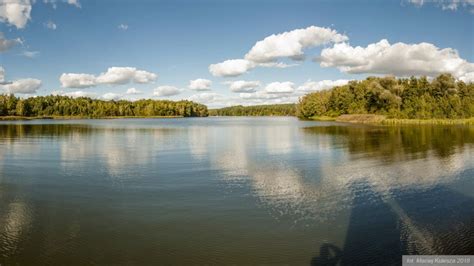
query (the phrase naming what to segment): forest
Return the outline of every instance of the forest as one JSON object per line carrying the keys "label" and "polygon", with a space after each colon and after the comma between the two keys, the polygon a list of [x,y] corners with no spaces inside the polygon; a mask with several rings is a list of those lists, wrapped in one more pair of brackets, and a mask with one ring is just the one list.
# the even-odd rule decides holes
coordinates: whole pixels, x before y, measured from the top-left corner
{"label": "forest", "polygon": [[139,117],[162,116],[203,117],[210,115],[215,116],[297,116],[301,118],[324,117],[335,117],[347,114],[375,114],[398,119],[448,119],[469,118],[474,116],[474,84],[457,81],[451,74],[442,74],[430,81],[425,77],[416,78],[372,77],[359,81],[352,81],[345,85],[308,94],[302,97],[297,104],[284,104],[245,106],[241,105],[209,110],[205,105],[185,100],[180,101],[158,100],[147,99],[135,101],[108,101],[93,99],[85,97],[75,98],[64,96],[39,96],[22,99],[13,95],[0,95],[0,116],[25,117],[52,117],[59,116],[96,118],[101,117]]}
{"label": "forest", "polygon": [[446,119],[469,118],[474,116],[474,83],[467,84],[462,81],[457,81],[451,74],[442,74],[430,81],[425,77],[416,78],[370,77],[361,81],[352,81],[346,85],[308,94],[301,98],[297,106],[297,115],[301,118],[308,118],[322,116],[334,117],[345,114],[375,114],[384,115],[389,118],[406,119]]}
{"label": "forest", "polygon": [[189,101],[150,100],[152,99],[133,101],[120,100],[118,101],[106,101],[93,99],[85,97],[74,98],[65,96],[40,96],[23,99],[10,95],[0,95],[0,116],[42,117],[59,116],[84,117],[94,118],[103,117],[112,117],[116,116],[120,117],[159,116],[203,117],[208,115],[207,106]]}
{"label": "forest", "polygon": [[296,104],[274,104],[272,105],[266,105],[244,106],[241,105],[228,107],[217,109],[209,109],[209,115],[214,116],[296,116]]}

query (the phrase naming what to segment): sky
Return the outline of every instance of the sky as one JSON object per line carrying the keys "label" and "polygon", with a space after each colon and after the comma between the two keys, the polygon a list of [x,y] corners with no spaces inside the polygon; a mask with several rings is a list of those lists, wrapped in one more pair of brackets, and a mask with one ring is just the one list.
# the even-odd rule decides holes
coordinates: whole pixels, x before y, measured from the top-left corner
{"label": "sky", "polygon": [[74,97],[85,96],[107,100],[134,100],[146,98],[178,100],[185,99],[203,103],[213,108],[239,104],[248,105],[297,102],[301,95],[375,75],[380,76],[392,75],[397,77],[422,76],[434,77],[442,73],[450,73],[460,80],[474,83],[474,0],[400,0],[396,1],[342,0],[328,1],[277,0],[165,1],[137,0],[0,0],[0,93],[13,93],[21,97],[56,94]]}

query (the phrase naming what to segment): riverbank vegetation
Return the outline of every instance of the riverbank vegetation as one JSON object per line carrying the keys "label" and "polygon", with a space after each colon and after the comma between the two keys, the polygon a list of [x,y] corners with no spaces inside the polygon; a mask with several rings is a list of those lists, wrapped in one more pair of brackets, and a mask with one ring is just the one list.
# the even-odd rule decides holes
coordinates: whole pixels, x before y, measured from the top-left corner
{"label": "riverbank vegetation", "polygon": [[[469,122],[474,115],[474,83],[467,84],[461,81],[456,81],[450,74],[442,74],[430,82],[426,77],[417,78],[413,77],[397,79],[392,77],[370,77],[362,81],[352,81],[346,85],[308,94],[301,98],[297,107],[297,115],[301,118],[326,117],[332,117],[336,120],[350,120],[347,122],[360,122],[360,120],[375,119],[379,122],[388,123],[404,123],[409,122],[413,119],[418,119],[416,123],[427,119],[459,121]],[[343,115],[357,115],[372,115],[373,116],[345,117],[339,117]]]}
{"label": "riverbank vegetation", "polygon": [[296,116],[296,104],[274,104],[272,105],[266,105],[244,106],[241,105],[228,107],[217,109],[209,109],[209,115],[214,116]]}
{"label": "riverbank vegetation", "polygon": [[115,101],[106,101],[93,99],[85,97],[74,98],[63,96],[40,96],[23,99],[10,95],[0,95],[0,117],[7,119],[16,119],[21,118],[25,119],[34,118],[111,118],[118,117],[122,118],[133,117],[199,117],[208,116],[207,106],[189,101],[149,100],[127,101],[123,100]]}

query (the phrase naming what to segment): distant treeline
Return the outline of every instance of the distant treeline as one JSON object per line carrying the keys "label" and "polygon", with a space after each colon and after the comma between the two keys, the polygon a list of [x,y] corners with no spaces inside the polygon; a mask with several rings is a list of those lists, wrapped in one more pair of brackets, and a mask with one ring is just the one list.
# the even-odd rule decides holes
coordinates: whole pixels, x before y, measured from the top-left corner
{"label": "distant treeline", "polygon": [[208,111],[205,105],[200,104],[189,101],[148,100],[128,101],[123,100],[117,101],[106,101],[93,99],[85,97],[74,98],[63,96],[40,96],[23,99],[10,95],[0,95],[0,116],[14,116],[33,117],[56,116],[100,117],[127,116],[172,116],[195,117],[208,116]]}
{"label": "distant treeline", "polygon": [[346,85],[308,94],[301,98],[298,105],[298,116],[304,118],[319,116],[328,116],[333,117],[345,114],[376,114],[385,115],[391,118],[425,119],[434,118],[468,118],[474,116],[474,83],[467,84],[461,81],[457,81],[449,74],[443,74],[429,82],[426,77],[417,78],[413,77],[397,79],[392,77],[370,77],[362,81],[352,81]]}
{"label": "distant treeline", "polygon": [[275,104],[273,105],[266,105],[244,106],[240,105],[236,106],[227,107],[219,109],[209,109],[209,115],[214,116],[296,116],[296,104]]}

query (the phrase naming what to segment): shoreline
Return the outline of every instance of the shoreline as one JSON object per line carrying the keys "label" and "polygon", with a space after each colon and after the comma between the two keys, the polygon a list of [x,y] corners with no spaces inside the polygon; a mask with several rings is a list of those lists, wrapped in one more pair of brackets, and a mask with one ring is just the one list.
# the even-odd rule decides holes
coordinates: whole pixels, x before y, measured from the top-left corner
{"label": "shoreline", "polygon": [[41,120],[72,120],[95,119],[152,119],[175,118],[186,118],[183,116],[116,116],[98,117],[76,116],[43,116],[37,117],[15,116],[0,116],[0,121],[18,121]]}
{"label": "shoreline", "polygon": [[[474,117],[458,119],[439,119],[435,118],[427,119],[406,119],[388,118],[384,115],[364,114],[354,114],[352,115],[342,115],[337,117],[323,116],[316,116],[307,118],[302,120],[319,121],[327,121],[348,123],[355,124],[365,124],[388,125],[474,125]],[[0,121],[20,121],[43,120],[79,120],[112,119],[162,119],[185,118],[189,118],[182,116],[118,116],[98,117],[76,116],[46,116],[36,117],[14,116],[0,116]],[[287,116],[274,115],[270,116],[207,116],[210,117],[295,117],[293,116]]]}
{"label": "shoreline", "polygon": [[329,121],[349,123],[358,124],[367,124],[390,125],[474,125],[474,117],[469,118],[451,119],[440,119],[436,118],[424,119],[408,119],[388,118],[384,115],[362,114],[354,114],[352,115],[343,115],[336,117],[320,116],[311,117],[308,119],[315,121]]}

